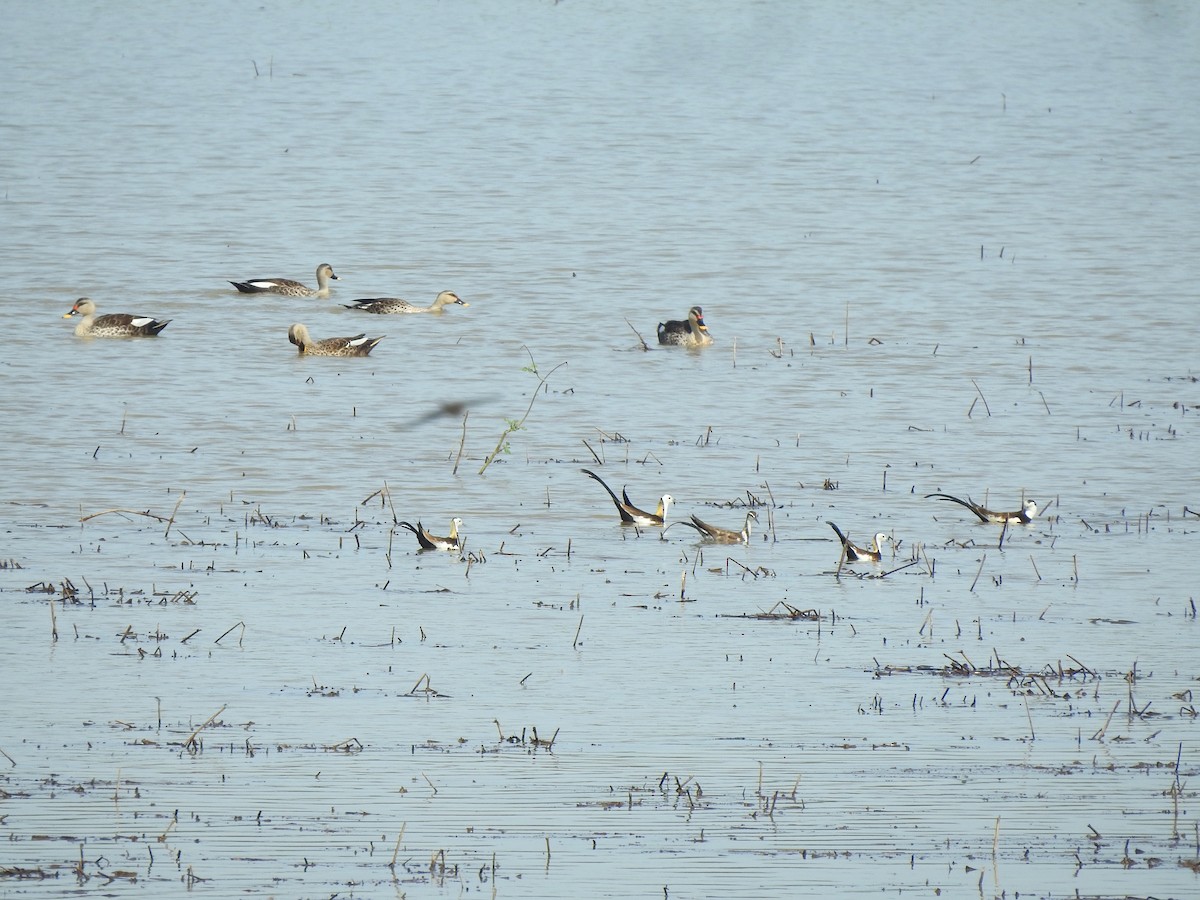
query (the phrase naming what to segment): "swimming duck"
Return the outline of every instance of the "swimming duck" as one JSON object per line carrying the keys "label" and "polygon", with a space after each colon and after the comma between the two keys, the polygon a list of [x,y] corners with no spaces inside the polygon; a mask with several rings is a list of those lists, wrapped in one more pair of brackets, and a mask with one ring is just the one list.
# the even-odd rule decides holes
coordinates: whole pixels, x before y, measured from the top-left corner
{"label": "swimming duck", "polygon": [[83,316],[74,329],[76,336],[111,337],[143,337],[156,336],[171,320],[157,320],[152,318],[121,313],[96,315],[96,305],[90,298],[82,297],[77,300],[70,311],[64,314],[63,318]]}
{"label": "swimming duck", "polygon": [[932,498],[944,500],[956,503],[970,510],[984,523],[1009,524],[1031,524],[1038,511],[1038,506],[1034,500],[1025,500],[1021,509],[1010,512],[999,512],[988,509],[968,499],[964,500],[947,494],[934,493],[926,495],[926,499]]}
{"label": "swimming duck", "polygon": [[703,319],[702,307],[694,306],[689,311],[687,321],[671,320],[657,324],[658,340],[660,344],[696,347],[709,345],[714,342]]}
{"label": "swimming duck", "polygon": [[846,561],[851,563],[861,561],[879,562],[882,558],[882,548],[890,539],[885,533],[876,533],[871,546],[865,548],[854,544],[839,528],[836,524],[830,521],[828,523],[838,536],[844,550]]}
{"label": "swimming duck", "polygon": [[462,518],[454,517],[451,521],[450,536],[443,537],[435,536],[424,529],[420,520],[415,526],[408,522],[399,522],[400,525],[414,533],[422,550],[434,550],[457,551],[461,549],[461,538],[458,531],[464,524]]}
{"label": "swimming duck", "polygon": [[350,337],[337,337],[313,341],[305,325],[297,323],[290,326],[288,334],[289,341],[298,347],[299,354],[305,355],[346,357],[359,356],[367,356],[384,337],[368,338],[363,334]]}
{"label": "swimming duck", "polygon": [[340,280],[330,265],[324,262],[316,270],[318,289],[314,290],[295,280],[281,278],[248,280],[243,282],[229,281],[240,293],[267,293],[295,297],[325,298],[330,295],[330,280]]}
{"label": "swimming duck", "polygon": [[743,528],[739,531],[722,528],[706,523],[693,514],[688,521],[681,520],[678,524],[688,525],[699,531],[704,539],[717,543],[731,544],[736,543],[749,543],[752,521],[757,521],[757,512],[748,509]]}
{"label": "swimming duck", "polygon": [[670,494],[664,494],[660,499],[655,514],[638,508],[632,504],[624,488],[622,498],[618,498],[611,488],[597,475],[589,469],[582,469],[583,472],[601,484],[609,494],[619,513],[622,523],[646,526],[663,526],[668,508],[674,501]]}
{"label": "swimming duck", "polygon": [[441,291],[430,306],[420,306],[400,298],[375,298],[357,299],[352,302],[353,306],[344,304],[347,308],[377,314],[442,313],[445,306],[455,304],[465,306],[470,305],[451,291]]}

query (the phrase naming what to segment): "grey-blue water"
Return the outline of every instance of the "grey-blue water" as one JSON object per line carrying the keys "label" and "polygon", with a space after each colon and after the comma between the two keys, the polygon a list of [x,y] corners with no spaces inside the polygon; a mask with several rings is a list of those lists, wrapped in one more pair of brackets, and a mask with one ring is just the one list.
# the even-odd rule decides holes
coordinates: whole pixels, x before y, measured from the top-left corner
{"label": "grey-blue water", "polygon": [[[0,354],[0,676],[0,892],[10,896],[161,895],[625,897],[900,896],[1194,896],[1198,892],[1196,570],[1199,510],[1196,263],[1200,165],[1200,11],[1192,3],[972,4],[481,2],[17,4],[7,10],[0,102],[0,305],[8,335]],[[690,527],[629,529],[585,466],[645,507],[670,492],[669,517],[740,526],[748,503],[761,517],[749,546],[700,545]],[[78,339],[61,316],[84,294],[101,308],[173,320],[158,339]],[[321,336],[387,334],[369,359],[300,358],[285,337],[293,321]],[[321,261],[338,272],[331,300],[243,296],[227,281],[282,276],[310,283]],[[425,304],[447,288],[471,303],[437,316],[370,316],[342,308],[355,297],[400,296]],[[716,344],[700,351],[657,347],[654,325],[700,304]],[[933,491],[1013,510],[1030,497],[1043,509],[1032,526],[983,525]],[[881,566],[842,566],[830,520],[862,542],[879,530],[894,540]],[[444,533],[453,515],[465,520],[465,555],[419,552],[401,519]]]}

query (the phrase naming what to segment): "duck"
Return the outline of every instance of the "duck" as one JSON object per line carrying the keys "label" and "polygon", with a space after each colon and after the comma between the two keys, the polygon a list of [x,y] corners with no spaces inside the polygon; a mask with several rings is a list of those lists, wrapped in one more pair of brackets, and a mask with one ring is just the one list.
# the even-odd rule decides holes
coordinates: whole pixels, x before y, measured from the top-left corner
{"label": "duck", "polygon": [[158,320],[148,317],[119,313],[96,315],[96,305],[90,298],[80,297],[62,318],[82,317],[74,329],[76,335],[82,337],[150,337],[158,335],[172,320]]}
{"label": "duck", "polygon": [[1009,512],[994,511],[975,503],[969,499],[964,500],[951,495],[939,493],[932,493],[925,496],[926,500],[932,498],[953,502],[971,510],[983,523],[1006,524],[1031,524],[1038,512],[1038,504],[1033,500],[1025,500],[1020,509]]}
{"label": "duck", "polygon": [[433,550],[456,551],[461,550],[462,544],[459,530],[465,525],[460,517],[454,517],[451,521],[450,532],[449,536],[443,537],[436,536],[424,529],[420,520],[415,526],[409,522],[403,521],[398,524],[414,533],[422,550]]}
{"label": "duck", "polygon": [[383,314],[442,313],[445,306],[452,305],[461,305],[465,307],[471,305],[450,291],[441,291],[429,306],[420,306],[400,298],[369,298],[353,300],[351,305],[343,304],[346,308],[370,313]]}
{"label": "duck", "polygon": [[693,347],[706,346],[712,344],[713,340],[704,321],[702,307],[694,306],[689,311],[687,320],[671,320],[659,323],[657,327],[658,340],[661,345],[679,345]]}
{"label": "duck", "polygon": [[884,532],[876,533],[870,546],[865,548],[852,543],[836,524],[831,521],[828,523],[838,536],[844,551],[846,561],[851,563],[860,561],[879,562],[882,558],[882,547],[891,540]]}
{"label": "duck", "polygon": [[736,531],[719,527],[706,523],[694,514],[690,516],[690,521],[682,520],[675,524],[683,524],[694,528],[700,533],[702,538],[715,543],[730,544],[738,543],[749,544],[751,529],[751,523],[758,520],[757,512],[748,509],[743,527],[740,531]]}
{"label": "duck", "polygon": [[623,524],[629,524],[647,526],[664,526],[667,512],[674,499],[670,494],[664,494],[660,499],[655,513],[650,513],[633,505],[624,488],[620,499],[615,493],[597,474],[584,467],[583,472],[601,484],[609,494],[617,509]]}
{"label": "duck", "polygon": [[330,296],[330,280],[340,280],[329,263],[323,263],[316,268],[317,290],[312,289],[300,282],[285,278],[255,279],[240,282],[229,281],[240,293],[267,293],[295,297],[324,298]]}
{"label": "duck", "polygon": [[288,334],[289,341],[298,347],[298,352],[302,355],[346,357],[367,356],[386,335],[368,339],[364,334],[348,337],[338,337],[314,340],[310,336],[306,326],[298,322],[290,326]]}

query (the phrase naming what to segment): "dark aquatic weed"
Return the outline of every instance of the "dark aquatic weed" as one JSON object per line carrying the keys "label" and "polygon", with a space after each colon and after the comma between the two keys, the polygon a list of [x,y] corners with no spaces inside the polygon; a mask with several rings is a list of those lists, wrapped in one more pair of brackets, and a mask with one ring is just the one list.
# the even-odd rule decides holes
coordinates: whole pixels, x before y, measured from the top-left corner
{"label": "dark aquatic weed", "polygon": [[[780,599],[769,610],[756,613],[724,614],[719,614],[718,618],[732,618],[768,621],[822,621],[823,613],[815,609],[802,610]],[[831,611],[829,615],[831,625],[836,616]]]}

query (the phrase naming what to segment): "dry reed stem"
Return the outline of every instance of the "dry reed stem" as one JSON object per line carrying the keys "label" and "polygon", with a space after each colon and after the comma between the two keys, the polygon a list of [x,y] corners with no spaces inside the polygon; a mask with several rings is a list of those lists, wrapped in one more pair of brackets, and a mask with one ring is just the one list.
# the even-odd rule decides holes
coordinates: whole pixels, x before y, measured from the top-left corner
{"label": "dry reed stem", "polygon": [[242,637],[239,637],[239,647],[241,646],[242,638],[245,632],[245,626],[243,621],[240,621],[232,626],[213,642],[219,644],[227,635],[240,626],[242,629]]}
{"label": "dry reed stem", "polygon": [[581,614],[575,635],[573,641],[572,646],[573,650],[577,648],[579,637],[581,631],[584,618],[582,614]]}
{"label": "dry reed stem", "polygon": [[14,759],[1,748],[0,749],[0,755],[2,755],[10,762],[11,766],[15,768],[17,764]]}
{"label": "dry reed stem", "polygon": [[401,844],[406,828],[406,822],[404,822],[398,834],[396,841],[392,858],[388,867],[394,870],[398,857]]}
{"label": "dry reed stem", "polygon": [[991,417],[990,409],[985,396],[977,383],[973,378],[970,382],[974,385],[977,392],[984,405],[987,416]]}
{"label": "dry reed stem", "polygon": [[969,589],[969,592],[974,592],[976,584],[982,572],[984,565],[986,562],[986,552],[982,558],[976,575]]}
{"label": "dry reed stem", "polygon": [[132,515],[138,515],[154,519],[161,522],[168,521],[167,518],[145,511],[134,510],[123,508],[112,508],[84,516],[79,519],[81,523],[100,516],[115,513],[120,513]]}
{"label": "dry reed stem", "polygon": [[200,732],[214,721],[228,707],[224,704],[220,709],[213,714],[198,727],[194,730],[187,740],[183,745],[186,748],[195,748],[197,739]]}
{"label": "dry reed stem", "polygon": [[1096,740],[1102,740],[1116,711],[1119,706],[1121,701],[1119,699],[1114,705],[1107,718],[1103,726],[1094,733],[1091,739]]}
{"label": "dry reed stem", "polygon": [[181,491],[180,495],[172,511],[171,515],[167,521],[166,527],[164,531],[164,539],[168,536],[171,528],[175,520],[175,517],[179,507],[186,496],[186,491]]}
{"label": "dry reed stem", "polygon": [[469,411],[465,411],[463,416],[462,427],[462,433],[460,439],[460,443],[452,470],[452,474],[456,475],[462,457],[464,452],[466,434],[467,430],[467,420],[469,415]]}

